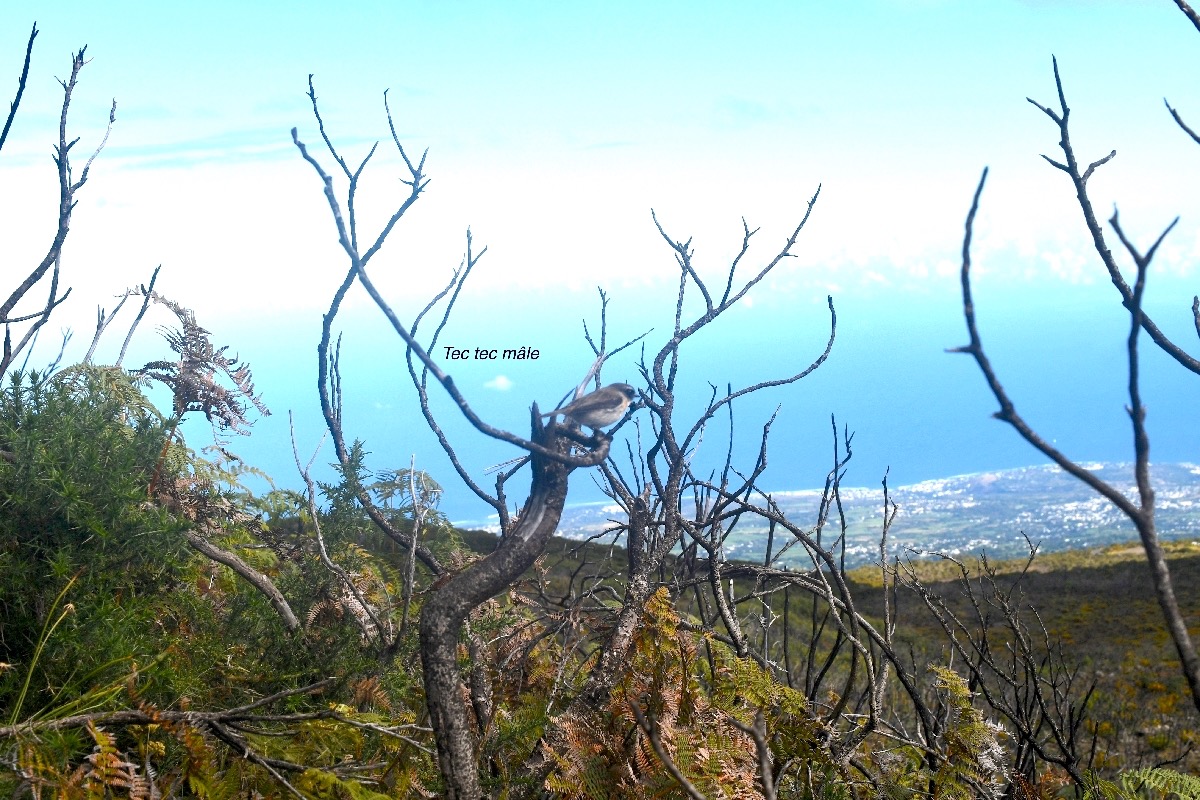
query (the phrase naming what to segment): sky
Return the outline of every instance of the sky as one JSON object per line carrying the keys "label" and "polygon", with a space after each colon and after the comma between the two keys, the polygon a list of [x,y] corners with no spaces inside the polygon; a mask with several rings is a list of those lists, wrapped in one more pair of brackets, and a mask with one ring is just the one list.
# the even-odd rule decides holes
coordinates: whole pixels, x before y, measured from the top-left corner
{"label": "sky", "polygon": [[[452,375],[486,419],[520,432],[532,401],[548,409],[580,380],[591,362],[580,320],[598,321],[597,286],[608,292],[610,337],[660,343],[669,329],[678,270],[650,212],[673,238],[691,240],[700,274],[717,287],[741,244],[742,219],[758,230],[740,275],[771,260],[820,186],[820,197],[791,257],[684,353],[683,385],[698,404],[710,383],[739,385],[799,371],[821,351],[828,333],[827,294],[838,308],[838,338],[829,362],[809,379],[737,407],[737,453],[752,458],[761,424],[778,404],[769,488],[820,486],[831,455],[830,414],[856,432],[852,483],[875,486],[886,469],[893,485],[1043,460],[989,415],[996,408],[970,359],[943,350],[966,342],[958,285],[963,222],[981,170],[990,167],[973,247],[976,304],[984,341],[1020,410],[1081,461],[1129,458],[1121,350],[1128,323],[1086,234],[1069,180],[1039,156],[1060,157],[1057,128],[1025,98],[1056,104],[1051,55],[1058,57],[1080,159],[1119,153],[1088,184],[1104,219],[1117,207],[1129,235],[1145,249],[1177,214],[1181,219],[1153,262],[1146,304],[1162,327],[1195,350],[1189,305],[1198,291],[1200,149],[1170,120],[1163,98],[1200,126],[1200,35],[1169,0],[943,0],[865,0],[859,3],[592,3],[358,2],[348,11],[327,3],[36,3],[15,1],[0,7],[0,85],[11,100],[31,25],[39,26],[28,86],[0,163],[7,200],[0,224],[0,273],[14,285],[42,256],[53,232],[56,192],[51,152],[71,52],[87,44],[87,64],[70,111],[78,166],[102,136],[110,102],[117,100],[117,121],[81,192],[63,260],[64,282],[73,287],[30,363],[53,358],[58,327],[75,330],[67,358],[85,351],[97,309],[162,265],[157,289],[194,310],[201,324],[250,363],[271,414],[232,447],[286,485],[298,485],[287,425],[290,410],[305,462],[322,437],[314,380],[321,316],[347,267],[318,178],[291,143],[291,127],[332,173],[306,94],[310,72],[329,136],[354,166],[379,141],[356,198],[361,236],[370,241],[405,195],[403,166],[389,133],[382,97],[387,89],[397,135],[411,157],[427,151],[428,189],[395,228],[371,266],[372,277],[403,319],[411,319],[448,280],[471,230],[477,250],[487,247],[443,339],[460,347],[535,347],[538,361],[452,364]],[[443,509],[461,519],[478,513],[414,410],[401,347],[363,291],[354,289],[342,311],[348,436],[365,438],[376,470],[407,466],[412,455],[448,488]],[[1155,352],[1144,358],[1154,457],[1185,461],[1200,443],[1194,420],[1199,385]],[[465,429],[444,402],[439,409],[475,475],[515,453]],[[148,324],[129,363],[162,357],[166,347]],[[604,379],[636,382],[635,357],[613,361]],[[128,321],[117,320],[97,356],[113,358]],[[574,478],[572,499],[596,499],[590,475]],[[705,438],[705,456],[723,456],[724,429]]]}

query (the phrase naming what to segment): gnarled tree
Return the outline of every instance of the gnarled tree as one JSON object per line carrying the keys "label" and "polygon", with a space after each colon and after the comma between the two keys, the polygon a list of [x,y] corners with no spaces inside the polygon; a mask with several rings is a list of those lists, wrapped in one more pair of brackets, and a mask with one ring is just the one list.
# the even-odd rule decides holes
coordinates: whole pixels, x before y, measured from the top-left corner
{"label": "gnarled tree", "polygon": [[[389,126],[407,172],[408,193],[373,239],[360,242],[356,211],[357,185],[377,146],[352,168],[327,136],[310,78],[309,93],[321,137],[346,182],[343,201],[333,179],[293,128],[294,145],[318,175],[348,266],[323,321],[318,357],[320,401],[344,477],[378,529],[417,558],[429,573],[420,614],[420,644],[426,700],[447,797],[483,797],[486,779],[504,780],[505,788],[563,786],[597,773],[588,752],[603,753],[620,790],[656,785],[654,776],[637,773],[657,758],[666,778],[690,793],[702,793],[714,779],[686,740],[721,734],[714,762],[768,797],[828,780],[868,784],[879,790],[905,772],[886,751],[897,748],[916,754],[916,774],[933,776],[962,767],[957,779],[988,792],[986,747],[980,744],[978,766],[949,745],[956,728],[928,702],[925,682],[894,648],[895,604],[885,602],[882,621],[859,610],[845,573],[846,524],[838,494],[850,455],[851,434],[834,429],[834,458],[816,522],[806,526],[790,519],[761,487],[774,415],[762,425],[756,462],[743,472],[733,464],[733,407],[739,399],[802,380],[828,359],[837,329],[832,297],[828,299],[831,329],[823,348],[789,374],[713,393],[698,415],[685,418],[677,399],[687,347],[790,256],[815,204],[819,189],[785,242],[748,277],[736,280],[756,232],[743,222],[742,245],[714,291],[694,263],[691,243],[671,237],[652,216],[679,269],[672,330],[656,351],[640,360],[639,412],[590,437],[566,422],[543,425],[537,404],[531,408],[528,437],[491,426],[431,355],[482,252],[476,252],[469,231],[465,258],[442,292],[405,324],[375,286],[367,267],[426,185],[425,155],[412,159],[397,137],[384,94]],[[356,281],[366,290],[398,336],[423,416],[466,488],[495,510],[502,530],[494,552],[472,563],[443,564],[417,537],[391,523],[359,479],[361,446],[345,441],[339,349],[333,328],[345,295]],[[580,564],[564,591],[523,577],[537,564],[559,522],[573,470],[597,466],[604,490],[625,512],[608,532],[625,545],[626,563]],[[494,689],[520,691],[540,653],[554,653],[543,727],[522,761],[488,756],[496,709]],[[521,455],[487,487],[466,469],[430,402],[430,376],[479,434],[510,444]],[[526,621],[488,641],[471,627],[476,614],[501,593],[529,612]],[[606,298],[602,292],[599,336],[583,327],[596,359],[575,391],[578,398],[613,356],[648,334],[609,348]],[[729,563],[725,543],[738,526],[762,530],[766,552],[760,565]],[[727,416],[729,444],[723,464],[709,472],[692,462],[700,439]],[[529,466],[528,500],[514,517],[507,507],[512,480]],[[897,574],[883,540],[879,549],[885,595],[895,594]],[[894,676],[910,708],[898,716],[884,706]],[[692,318],[685,315],[685,301],[698,294],[703,307]],[[472,661],[468,678],[459,665],[462,638]],[[431,333],[421,336],[422,324],[441,307]],[[885,498],[883,539],[895,510]],[[615,437],[625,434],[623,456],[611,450]],[[690,715],[696,727],[686,732],[676,725]],[[689,636],[703,644],[699,662]],[[678,651],[660,646],[677,637]],[[699,679],[707,700],[694,692]]]}

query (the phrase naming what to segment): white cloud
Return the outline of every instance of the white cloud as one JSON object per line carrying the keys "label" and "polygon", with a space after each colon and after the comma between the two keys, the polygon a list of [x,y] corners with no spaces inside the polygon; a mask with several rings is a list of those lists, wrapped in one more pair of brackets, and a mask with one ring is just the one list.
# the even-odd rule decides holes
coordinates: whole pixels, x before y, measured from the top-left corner
{"label": "white cloud", "polygon": [[[1094,278],[1092,267],[1093,258],[1089,258],[1089,254],[1081,253],[1070,247],[1063,247],[1056,251],[1046,251],[1041,254],[1042,260],[1048,264],[1051,272],[1054,276],[1065,282],[1072,284],[1089,284],[1093,282]],[[1036,277],[1036,270],[1026,269],[1026,277]]]}
{"label": "white cloud", "polygon": [[506,376],[501,374],[483,384],[485,388],[493,389],[499,391],[509,391],[514,385],[513,381]]}

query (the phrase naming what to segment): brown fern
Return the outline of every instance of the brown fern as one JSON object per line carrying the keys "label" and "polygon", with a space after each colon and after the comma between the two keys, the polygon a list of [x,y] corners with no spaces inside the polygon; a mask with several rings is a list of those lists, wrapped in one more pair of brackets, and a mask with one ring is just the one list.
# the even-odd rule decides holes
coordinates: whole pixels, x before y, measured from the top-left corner
{"label": "brown fern", "polygon": [[[250,366],[241,362],[236,355],[227,355],[228,347],[215,348],[209,338],[210,333],[197,323],[193,311],[147,288],[147,297],[171,310],[180,321],[179,329],[160,329],[170,348],[179,356],[176,361],[157,360],[149,362],[134,374],[162,383],[172,391],[172,414],[168,423],[166,438],[147,491],[149,496],[159,481],[163,464],[178,426],[187,412],[200,411],[216,430],[247,434],[250,423],[247,417],[250,404],[266,417],[271,414],[259,397],[255,395]],[[219,382],[222,375],[233,384],[232,390]]]}
{"label": "brown fern", "polygon": [[683,631],[665,588],[647,601],[644,627],[635,636],[627,669],[613,692],[605,715],[594,717],[573,716],[559,720],[569,745],[560,752],[548,753],[556,768],[544,785],[558,797],[582,800],[608,797],[637,798],[676,796],[678,785],[647,732],[635,717],[634,704],[642,710],[670,763],[711,798],[762,798],[756,783],[758,765],[754,740],[735,725],[733,716],[710,702],[700,684],[696,644],[692,636]]}

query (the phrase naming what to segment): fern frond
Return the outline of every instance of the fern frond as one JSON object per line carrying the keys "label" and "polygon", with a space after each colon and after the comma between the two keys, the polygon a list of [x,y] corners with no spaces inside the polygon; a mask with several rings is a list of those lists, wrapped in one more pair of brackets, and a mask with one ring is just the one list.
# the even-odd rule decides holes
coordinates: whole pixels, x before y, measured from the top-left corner
{"label": "fern frond", "polygon": [[1161,794],[1164,798],[1175,794],[1180,800],[1200,800],[1200,777],[1185,774],[1161,767],[1150,768],[1146,767],[1121,774],[1122,787],[1131,795],[1135,795],[1140,788],[1145,787]]}

